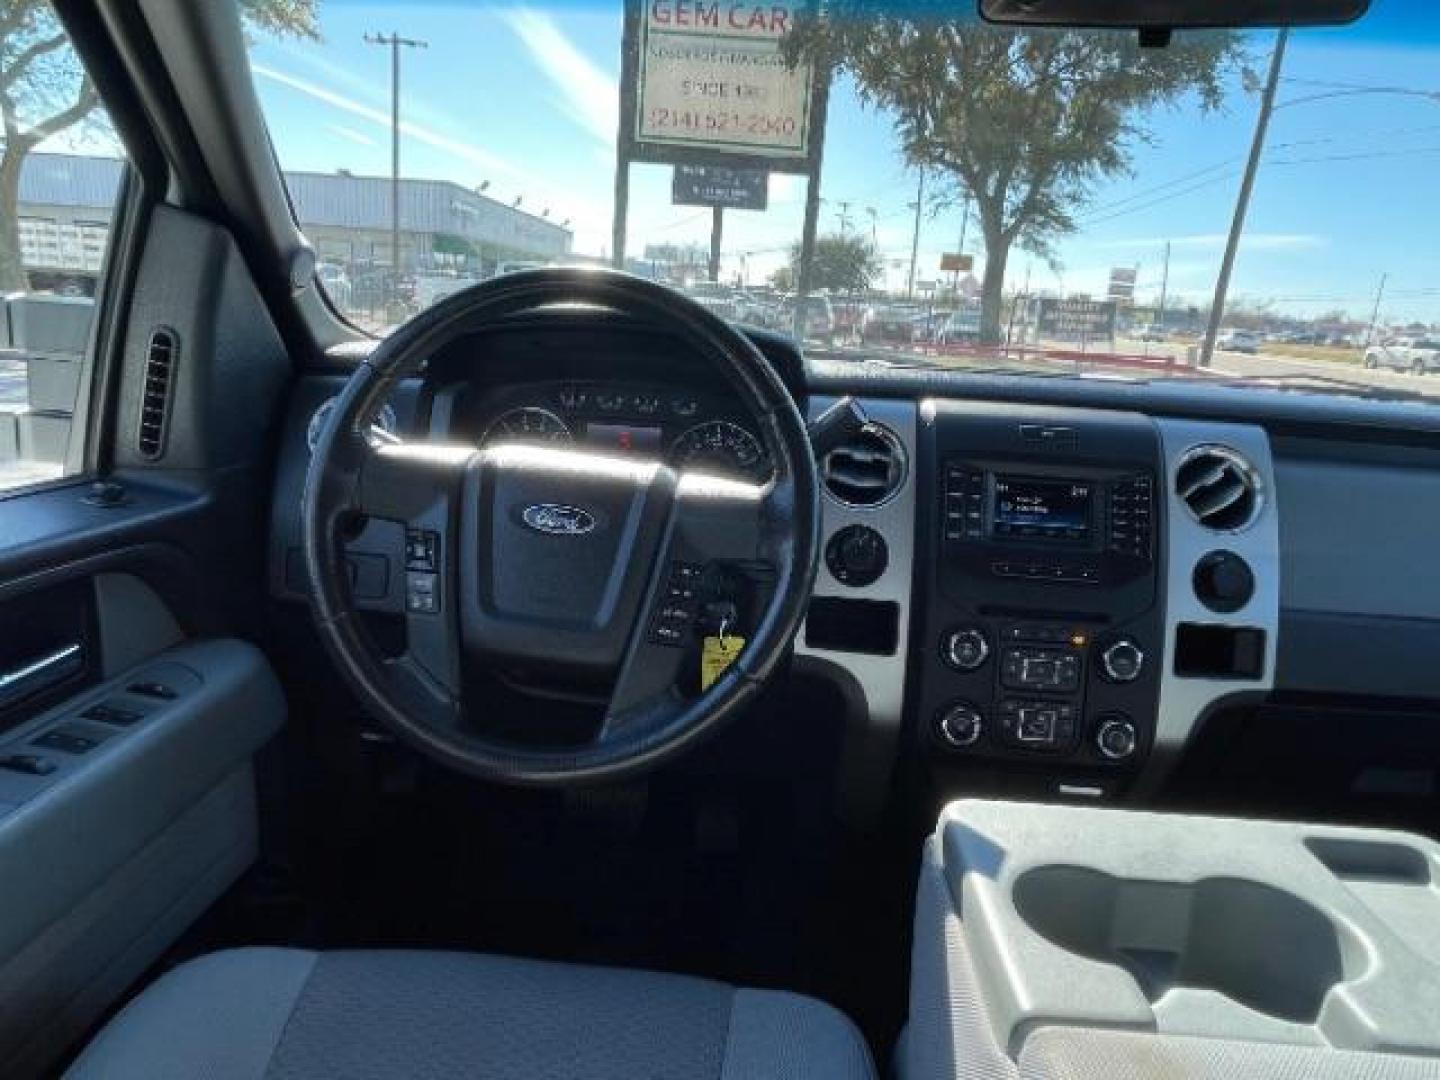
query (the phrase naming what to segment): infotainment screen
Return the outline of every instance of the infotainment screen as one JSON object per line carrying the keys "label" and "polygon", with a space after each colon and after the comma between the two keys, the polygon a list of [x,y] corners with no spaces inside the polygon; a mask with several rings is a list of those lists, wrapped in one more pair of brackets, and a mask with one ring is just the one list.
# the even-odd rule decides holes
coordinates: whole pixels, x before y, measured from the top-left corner
{"label": "infotainment screen", "polygon": [[1092,518],[1091,505],[1094,485],[1089,482],[997,475],[994,481],[992,516],[992,531],[997,536],[1029,537],[1084,542],[1089,540]]}

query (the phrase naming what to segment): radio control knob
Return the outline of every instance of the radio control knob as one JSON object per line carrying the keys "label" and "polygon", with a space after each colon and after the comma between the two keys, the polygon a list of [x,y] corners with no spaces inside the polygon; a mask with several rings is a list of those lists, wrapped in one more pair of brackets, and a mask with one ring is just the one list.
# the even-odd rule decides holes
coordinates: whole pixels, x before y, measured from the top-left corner
{"label": "radio control knob", "polygon": [[1137,750],[1139,739],[1138,732],[1133,722],[1128,717],[1114,715],[1103,719],[1096,732],[1095,741],[1098,752],[1104,757],[1113,761],[1120,761],[1128,758]]}
{"label": "radio control knob", "polygon": [[983,732],[983,719],[976,709],[966,703],[958,703],[945,708],[937,718],[937,730],[941,739],[951,747],[961,749],[970,747],[977,742]]}
{"label": "radio control knob", "polygon": [[973,627],[963,627],[950,632],[942,642],[942,657],[948,665],[958,671],[967,672],[975,671],[983,665],[989,656],[990,648],[987,637],[981,629]]}
{"label": "radio control knob", "polygon": [[1121,684],[1131,682],[1138,678],[1143,669],[1145,656],[1143,651],[1136,642],[1128,638],[1121,638],[1109,645],[1101,654],[1101,666],[1103,674],[1108,681]]}

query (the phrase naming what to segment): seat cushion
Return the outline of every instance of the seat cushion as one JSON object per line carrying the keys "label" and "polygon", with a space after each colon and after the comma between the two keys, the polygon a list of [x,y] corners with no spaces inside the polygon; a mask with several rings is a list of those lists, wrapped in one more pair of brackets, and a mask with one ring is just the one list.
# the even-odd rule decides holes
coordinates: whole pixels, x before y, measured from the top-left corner
{"label": "seat cushion", "polygon": [[818,1001],[783,992],[741,989],[688,977],[448,952],[245,949],[212,954],[173,969],[132,1002],[106,1027],[66,1075],[72,1078],[171,1080],[325,1080],[427,1080],[455,1077],[514,1080],[678,1080],[685,1077],[724,1080],[861,1080],[875,1075],[869,1054],[857,1030],[843,1015]]}

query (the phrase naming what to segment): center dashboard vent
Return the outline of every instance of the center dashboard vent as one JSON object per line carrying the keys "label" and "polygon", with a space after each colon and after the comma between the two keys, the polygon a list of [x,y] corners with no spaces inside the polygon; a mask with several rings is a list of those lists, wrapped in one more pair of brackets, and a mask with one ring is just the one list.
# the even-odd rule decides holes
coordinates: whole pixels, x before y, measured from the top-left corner
{"label": "center dashboard vent", "polygon": [[887,428],[874,423],[866,425],[840,445],[829,451],[821,461],[822,481],[831,495],[844,504],[856,507],[876,507],[886,502],[896,494],[904,482],[907,464],[904,448],[897,436]]}
{"label": "center dashboard vent", "polygon": [[167,329],[161,328],[153,331],[148,345],[140,412],[137,446],[141,456],[148,460],[156,460],[163,456],[166,440],[175,366],[178,358],[178,346],[174,333]]}
{"label": "center dashboard vent", "polygon": [[1213,531],[1234,532],[1245,529],[1254,522],[1261,509],[1263,494],[1259,475],[1251,463],[1237,451],[1224,446],[1206,445],[1193,448],[1182,457],[1175,476],[1175,493],[1197,523]]}

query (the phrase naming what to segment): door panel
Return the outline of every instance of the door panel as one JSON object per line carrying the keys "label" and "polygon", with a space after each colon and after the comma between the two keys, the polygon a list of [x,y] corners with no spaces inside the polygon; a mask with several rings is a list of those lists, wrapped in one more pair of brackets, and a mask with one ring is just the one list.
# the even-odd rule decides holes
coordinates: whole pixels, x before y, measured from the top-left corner
{"label": "door panel", "polygon": [[[108,379],[116,388],[106,459],[116,463],[102,498],[85,482],[27,492],[0,501],[0,879],[6,883],[0,926],[0,1077],[26,1077],[49,1070],[257,857],[259,832],[252,758],[286,720],[285,698],[264,656],[243,638],[257,636],[263,604],[264,535],[278,407],[291,363],[228,232],[193,215],[160,206],[149,217],[143,252]],[[150,344],[160,326],[174,341],[159,450],[141,442],[148,381],[154,377]],[[27,673],[7,698],[5,675]]]}
{"label": "door panel", "polygon": [[0,1076],[24,1076],[49,1063],[48,1055],[80,1036],[99,1010],[141,973],[255,858],[257,847],[251,756],[279,729],[285,714],[283,695],[263,658],[254,647],[231,639],[181,645],[143,662],[10,730],[0,741],[0,763],[20,759],[51,770],[40,775],[0,767],[0,879],[7,883],[0,933]]}

